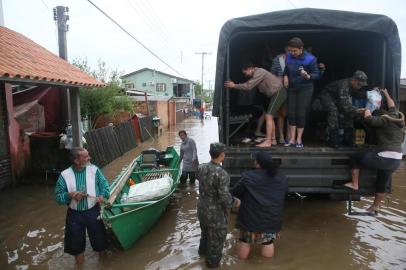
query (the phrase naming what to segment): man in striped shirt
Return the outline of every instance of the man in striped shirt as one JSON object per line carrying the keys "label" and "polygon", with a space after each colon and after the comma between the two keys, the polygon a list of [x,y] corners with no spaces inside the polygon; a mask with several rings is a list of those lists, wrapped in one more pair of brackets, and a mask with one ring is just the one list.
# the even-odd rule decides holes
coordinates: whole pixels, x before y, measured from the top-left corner
{"label": "man in striped shirt", "polygon": [[86,149],[77,147],[70,150],[70,158],[72,162],[72,166],[64,170],[58,178],[55,189],[55,199],[58,204],[63,204],[68,205],[67,215],[65,228],[64,251],[75,256],[75,263],[79,265],[83,264],[86,241],[86,229],[93,250],[100,254],[107,249],[106,231],[102,220],[98,219],[100,212],[100,208],[99,204],[109,197],[109,186],[108,182],[98,167],[90,163],[90,157]]}

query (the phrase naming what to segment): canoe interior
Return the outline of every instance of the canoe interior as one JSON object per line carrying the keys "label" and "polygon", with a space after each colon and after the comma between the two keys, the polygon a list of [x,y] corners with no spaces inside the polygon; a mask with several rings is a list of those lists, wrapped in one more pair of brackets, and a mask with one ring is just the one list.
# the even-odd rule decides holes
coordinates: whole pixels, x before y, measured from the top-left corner
{"label": "canoe interior", "polygon": [[[179,182],[180,174],[180,158],[174,147],[168,147],[165,152],[161,152],[159,156],[158,168],[142,168],[143,157],[141,155],[136,158],[136,165],[127,179],[123,179],[125,169],[119,175],[111,185],[111,193],[117,185],[122,181],[126,181],[111,207],[103,209],[103,220],[108,228],[111,230],[123,249],[127,249],[133,246],[136,241],[145,233],[146,233],[159,218],[165,210],[169,202],[170,197],[177,187]],[[170,176],[173,180],[173,184],[169,193],[152,201],[148,201],[129,203],[121,203],[121,198],[124,193],[128,193],[130,186],[130,182],[140,183],[163,177],[166,175]]]}

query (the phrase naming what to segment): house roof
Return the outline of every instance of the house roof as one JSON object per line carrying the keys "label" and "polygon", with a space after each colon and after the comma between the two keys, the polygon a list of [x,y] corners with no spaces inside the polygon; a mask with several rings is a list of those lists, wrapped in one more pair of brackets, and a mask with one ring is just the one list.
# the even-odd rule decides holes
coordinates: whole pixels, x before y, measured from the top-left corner
{"label": "house roof", "polygon": [[151,94],[146,92],[147,91],[131,90],[127,90],[125,91],[127,95],[132,96],[145,96],[145,93],[147,96],[151,96]]}
{"label": "house roof", "polygon": [[194,81],[180,77],[174,76],[170,74],[159,71],[152,69],[148,68],[145,68],[138,70],[124,75],[119,78],[125,78],[142,72],[147,71],[151,71],[151,72],[155,71],[155,72],[163,75],[166,76],[173,78],[175,78],[179,80],[188,81],[186,82],[194,83]]}
{"label": "house roof", "polygon": [[40,84],[62,85],[63,86],[101,87],[105,84],[99,81],[85,73],[78,68],[72,65],[65,60],[57,56],[23,35],[5,27],[0,27],[0,81],[19,82],[25,83]]}

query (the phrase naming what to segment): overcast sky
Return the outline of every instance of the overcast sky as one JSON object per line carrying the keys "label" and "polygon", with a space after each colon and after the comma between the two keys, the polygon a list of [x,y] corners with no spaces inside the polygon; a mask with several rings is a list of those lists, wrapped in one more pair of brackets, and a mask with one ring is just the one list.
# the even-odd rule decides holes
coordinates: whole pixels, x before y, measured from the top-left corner
{"label": "overcast sky", "polygon": [[[1,0],[3,4],[5,26],[23,34],[58,55],[57,38],[57,31],[52,12],[53,7],[60,5],[69,7],[68,57],[70,61],[78,57],[87,57],[90,64],[95,67],[98,59],[105,61],[109,67],[118,69],[128,73],[146,67],[151,68],[193,80],[201,80],[201,56],[195,52],[208,52],[212,54],[205,56],[204,77],[204,85],[214,87],[216,55],[219,32],[224,23],[232,18],[286,9],[310,7],[314,8],[335,9],[382,14],[386,15],[393,19],[397,24],[402,44],[406,44],[406,0],[349,0],[334,1],[302,0],[282,0],[278,1],[264,0],[207,0],[203,1],[181,0],[91,0],[111,16],[140,41],[182,75],[179,75],[154,57],[105,17],[86,0]],[[402,58],[402,77],[406,78],[405,57]]]}

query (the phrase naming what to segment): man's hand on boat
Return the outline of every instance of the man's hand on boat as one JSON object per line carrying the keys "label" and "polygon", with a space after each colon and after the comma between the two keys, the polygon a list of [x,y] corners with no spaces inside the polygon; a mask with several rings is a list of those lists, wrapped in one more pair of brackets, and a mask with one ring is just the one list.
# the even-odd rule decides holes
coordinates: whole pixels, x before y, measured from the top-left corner
{"label": "man's hand on boat", "polygon": [[104,198],[101,194],[98,198],[98,203],[100,204],[104,203]]}

